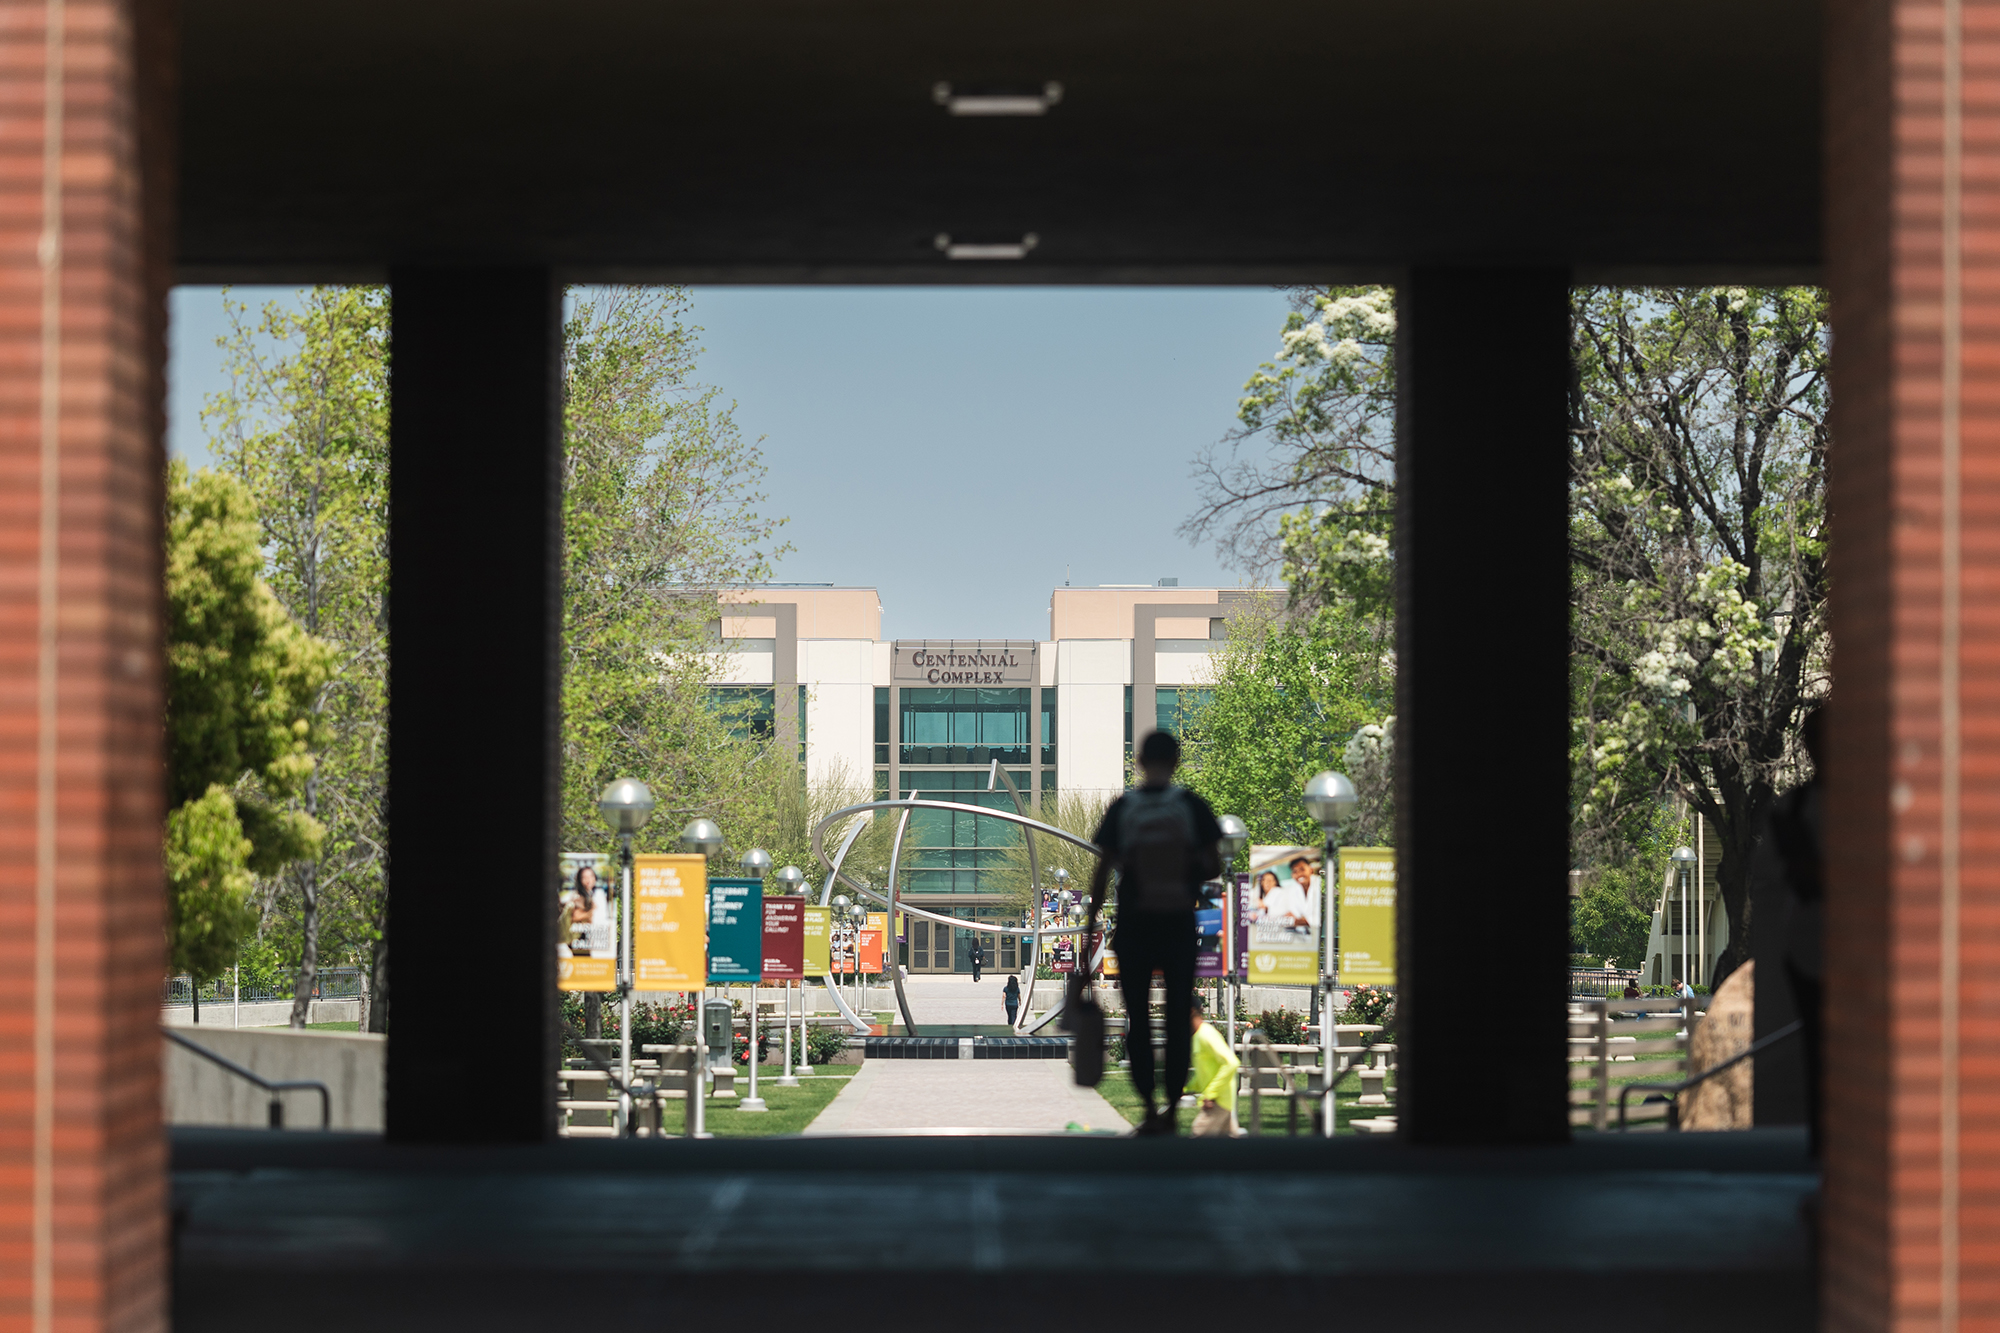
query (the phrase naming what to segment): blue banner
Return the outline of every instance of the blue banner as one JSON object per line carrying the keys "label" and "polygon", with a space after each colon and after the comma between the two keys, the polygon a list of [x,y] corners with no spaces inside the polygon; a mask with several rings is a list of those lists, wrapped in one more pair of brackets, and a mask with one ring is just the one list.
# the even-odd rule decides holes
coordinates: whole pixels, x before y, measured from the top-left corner
{"label": "blue banner", "polygon": [[711,984],[759,981],[762,970],[762,881],[752,878],[713,878],[709,879],[708,979]]}

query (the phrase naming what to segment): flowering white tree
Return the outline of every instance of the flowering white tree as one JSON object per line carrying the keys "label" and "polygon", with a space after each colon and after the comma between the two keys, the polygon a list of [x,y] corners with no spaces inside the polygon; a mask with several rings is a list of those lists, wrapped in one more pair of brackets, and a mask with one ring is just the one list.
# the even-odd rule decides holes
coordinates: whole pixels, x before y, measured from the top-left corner
{"label": "flowering white tree", "polygon": [[1677,796],[1710,821],[1722,845],[1718,876],[1730,924],[1730,944],[1715,973],[1717,983],[1749,955],[1748,863],[1751,845],[1773,797],[1798,775],[1794,736],[1804,709],[1825,691],[1827,678],[1825,497],[1827,324],[1824,294],[1814,289],[1704,289],[1579,291],[1572,322],[1577,380],[1572,431],[1573,682],[1579,852],[1607,860],[1652,820],[1663,793]]}
{"label": "flowering white tree", "polygon": [[[1802,712],[1826,687],[1824,483],[1827,331],[1824,294],[1813,289],[1580,289],[1573,298],[1572,500],[1575,865],[1614,868],[1630,883],[1660,882],[1654,860],[1662,805],[1678,798],[1709,819],[1723,844],[1719,876],[1732,929],[1717,981],[1748,954],[1748,847],[1774,794],[1799,774],[1791,741]],[[1386,644],[1393,592],[1394,300],[1389,288],[1312,288],[1296,293],[1277,356],[1247,382],[1236,429],[1195,464],[1204,500],[1183,531],[1217,541],[1230,561],[1252,573],[1282,572],[1295,616],[1325,608],[1373,621]],[[1495,312],[1495,337],[1506,337],[1503,312]]]}
{"label": "flowering white tree", "polygon": [[1238,406],[1238,426],[1196,461],[1194,475],[1204,503],[1181,529],[1191,539],[1214,539],[1229,562],[1253,574],[1281,567],[1298,610],[1344,601],[1365,614],[1388,614],[1394,597],[1392,560],[1396,321],[1392,289],[1374,286],[1304,289],[1294,294],[1277,355],[1248,380]]}

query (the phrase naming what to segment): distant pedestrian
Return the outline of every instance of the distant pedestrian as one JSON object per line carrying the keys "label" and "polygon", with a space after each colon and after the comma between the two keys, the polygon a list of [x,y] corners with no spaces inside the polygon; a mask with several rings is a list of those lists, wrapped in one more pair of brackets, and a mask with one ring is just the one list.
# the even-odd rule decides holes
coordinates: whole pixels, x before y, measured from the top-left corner
{"label": "distant pedestrian", "polygon": [[976,939],[972,942],[969,952],[969,958],[973,980],[978,983],[981,979],[981,971],[983,956],[980,943]]}
{"label": "distant pedestrian", "polygon": [[1003,994],[1003,998],[1008,1023],[1011,1028],[1016,1022],[1021,993],[1018,977],[1010,974]]}
{"label": "distant pedestrian", "polygon": [[1635,977],[1627,981],[1623,991],[1623,998],[1630,999],[1642,998],[1642,992]]}
{"label": "distant pedestrian", "polygon": [[[1147,1109],[1137,1133],[1170,1136],[1178,1132],[1175,1111],[1188,1077],[1193,1032],[1170,1016],[1187,1013],[1192,1002],[1196,947],[1195,908],[1200,885],[1221,872],[1220,827],[1210,806],[1200,796],[1171,784],[1182,754],[1178,739],[1169,732],[1155,730],[1144,738],[1137,757],[1144,781],[1112,802],[1092,840],[1101,852],[1090,886],[1090,929],[1105,903],[1112,869],[1119,871],[1120,901],[1113,942],[1128,1019],[1127,1053],[1132,1081]],[[1165,994],[1164,1110],[1154,1108],[1155,1074],[1150,1029],[1149,991],[1155,971],[1163,974]]]}
{"label": "distant pedestrian", "polygon": [[1673,993],[1677,998],[1686,999],[1695,999],[1695,994],[1691,987],[1681,978],[1675,977],[1673,981]]}
{"label": "distant pedestrian", "polygon": [[1241,1134],[1235,1119],[1235,1093],[1240,1063],[1227,1041],[1205,1018],[1205,1002],[1197,993],[1191,1004],[1193,1081],[1201,1104],[1191,1132],[1196,1137],[1235,1137]]}

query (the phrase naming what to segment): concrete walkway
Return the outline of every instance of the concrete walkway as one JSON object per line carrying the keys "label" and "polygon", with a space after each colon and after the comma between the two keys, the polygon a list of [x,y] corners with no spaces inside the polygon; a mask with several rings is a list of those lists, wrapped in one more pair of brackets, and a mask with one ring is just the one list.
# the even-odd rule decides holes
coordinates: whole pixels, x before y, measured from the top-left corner
{"label": "concrete walkway", "polygon": [[1126,1133],[1130,1126],[1096,1090],[1075,1087],[1069,1063],[1061,1060],[872,1060],[866,1061],[841,1092],[803,1133],[809,1136],[962,1130],[1061,1132],[1071,1123],[1090,1130]]}
{"label": "concrete walkway", "polygon": [[[918,975],[908,978],[904,983],[913,1018],[920,1029],[926,1024],[949,1025],[1005,1025],[1004,990],[1009,974],[988,972],[975,984],[969,975]],[[1062,982],[1044,980],[1036,988],[1036,1007],[1043,1010],[1061,995]],[[1021,984],[1025,995],[1026,980]]]}

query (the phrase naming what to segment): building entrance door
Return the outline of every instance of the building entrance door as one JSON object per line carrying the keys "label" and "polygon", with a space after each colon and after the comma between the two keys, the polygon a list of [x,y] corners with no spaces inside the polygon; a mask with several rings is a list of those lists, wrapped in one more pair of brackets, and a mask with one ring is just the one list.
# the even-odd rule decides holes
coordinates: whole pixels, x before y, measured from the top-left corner
{"label": "building entrance door", "polygon": [[911,919],[910,924],[910,968],[913,973],[949,972],[953,970],[952,945],[953,928],[923,919]]}

